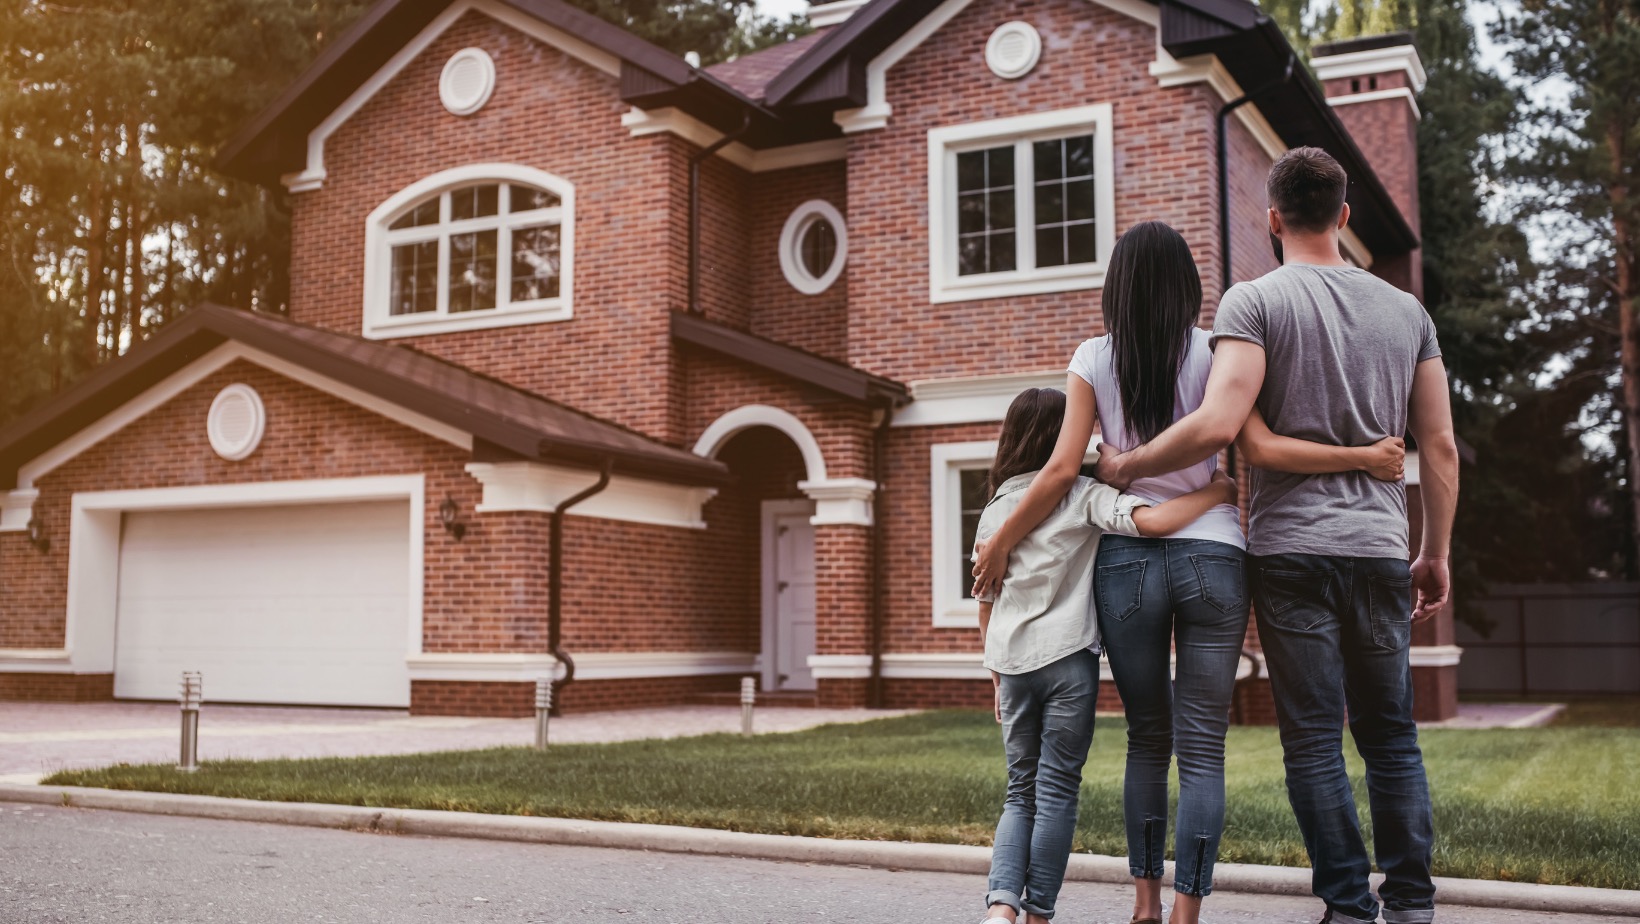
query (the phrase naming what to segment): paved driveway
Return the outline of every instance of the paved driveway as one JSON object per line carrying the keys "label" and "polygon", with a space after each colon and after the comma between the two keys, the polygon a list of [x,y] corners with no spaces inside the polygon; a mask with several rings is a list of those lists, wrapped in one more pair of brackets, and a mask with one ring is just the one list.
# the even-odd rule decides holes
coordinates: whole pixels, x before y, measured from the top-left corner
{"label": "paved driveway", "polygon": [[[416,716],[393,710],[219,706],[206,703],[200,718],[200,759],[355,756],[528,745],[533,742],[535,720]],[[173,704],[131,703],[56,704],[0,702],[0,782],[33,782],[55,770],[116,764],[176,761],[179,748],[179,709]],[[687,706],[670,708],[573,715],[552,720],[550,739],[561,744],[674,737],[740,730],[739,706]],[[840,710],[764,707],[757,709],[754,725],[759,732],[793,731],[831,722],[852,722],[908,714],[904,711]]]}

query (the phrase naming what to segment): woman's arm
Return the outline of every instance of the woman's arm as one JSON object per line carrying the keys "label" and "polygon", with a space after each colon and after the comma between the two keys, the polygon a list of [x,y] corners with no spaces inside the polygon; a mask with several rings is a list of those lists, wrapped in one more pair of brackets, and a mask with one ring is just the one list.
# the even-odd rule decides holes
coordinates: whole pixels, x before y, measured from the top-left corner
{"label": "woman's arm", "polygon": [[1194,522],[1215,506],[1222,504],[1236,505],[1238,494],[1236,482],[1221,471],[1215,471],[1208,486],[1153,506],[1135,508],[1132,516],[1139,533],[1146,537],[1163,537],[1175,533]]}
{"label": "woman's arm", "polygon": [[1011,550],[1050,514],[1077,478],[1091,440],[1097,411],[1093,387],[1075,373],[1067,373],[1067,398],[1064,422],[1051,459],[1033,481],[1021,501],[994,536],[977,546],[972,574],[975,578],[974,591],[976,596],[994,594],[1001,585]]}
{"label": "woman's arm", "polygon": [[[979,622],[982,647],[988,634],[988,630],[993,604],[989,602],[981,602],[979,608]],[[995,671],[989,671],[993,682],[993,698],[994,718],[999,725],[1003,723],[1000,704],[1000,675]]]}
{"label": "woman's arm", "polygon": [[1339,447],[1278,435],[1272,432],[1256,406],[1249,416],[1236,443],[1250,465],[1268,470],[1300,474],[1323,474],[1363,470],[1382,481],[1399,481],[1404,475],[1405,440],[1397,437],[1387,437],[1369,446],[1355,447]]}

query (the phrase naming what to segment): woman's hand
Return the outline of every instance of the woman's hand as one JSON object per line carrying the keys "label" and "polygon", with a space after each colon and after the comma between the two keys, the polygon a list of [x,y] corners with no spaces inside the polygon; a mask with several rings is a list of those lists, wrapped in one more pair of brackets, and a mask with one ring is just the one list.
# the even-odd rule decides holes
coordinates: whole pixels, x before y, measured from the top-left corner
{"label": "woman's hand", "polygon": [[977,542],[976,546],[972,575],[975,579],[972,592],[975,597],[994,596],[1000,589],[1006,572],[1008,559],[1011,549],[1001,547],[994,537]]}
{"label": "woman's hand", "polygon": [[1398,437],[1386,437],[1371,445],[1360,449],[1362,459],[1360,468],[1376,479],[1388,482],[1400,481],[1404,476],[1405,451],[1405,440]]}
{"label": "woman's hand", "polygon": [[1235,507],[1239,503],[1239,487],[1236,481],[1223,470],[1215,469],[1210,478],[1210,485],[1217,486],[1224,494],[1225,499],[1221,502]]}
{"label": "woman's hand", "polygon": [[994,713],[996,721],[999,725],[1003,723],[1000,701],[1000,675],[995,671],[990,671],[993,682],[994,692]]}

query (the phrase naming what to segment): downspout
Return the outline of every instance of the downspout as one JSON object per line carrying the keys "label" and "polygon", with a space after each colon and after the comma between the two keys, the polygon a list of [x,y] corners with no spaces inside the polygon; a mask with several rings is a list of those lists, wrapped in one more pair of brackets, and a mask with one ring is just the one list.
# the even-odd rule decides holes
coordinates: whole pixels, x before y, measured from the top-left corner
{"label": "downspout", "polygon": [[[1291,81],[1296,65],[1296,53],[1289,52],[1283,76],[1226,103],[1217,110],[1217,153],[1219,216],[1219,235],[1221,259],[1221,280],[1220,299],[1232,284],[1231,239],[1229,229],[1230,215],[1228,165],[1227,119],[1232,112],[1266,92]],[[1227,468],[1233,478],[1236,471],[1236,448],[1233,441],[1227,449]]]}
{"label": "downspout", "polygon": [[891,400],[881,408],[882,419],[875,428],[873,439],[873,475],[875,482],[873,505],[871,589],[871,664],[868,685],[868,707],[876,709],[883,708],[882,657],[885,614],[886,535],[884,499],[887,463],[887,436],[894,417],[895,405]]}
{"label": "downspout", "polygon": [[698,315],[703,313],[700,297],[700,227],[701,223],[700,192],[700,169],[703,162],[743,136],[752,125],[752,112],[746,111],[742,126],[692,155],[689,160],[689,214],[688,237],[688,309],[690,313]]}
{"label": "downspout", "polygon": [[575,670],[573,658],[562,648],[562,551],[563,520],[569,509],[604,490],[611,480],[612,459],[606,458],[602,464],[598,481],[588,488],[565,499],[555,506],[550,523],[548,641],[549,651],[564,668],[564,675],[553,683],[552,715],[560,714],[562,689],[573,681]]}

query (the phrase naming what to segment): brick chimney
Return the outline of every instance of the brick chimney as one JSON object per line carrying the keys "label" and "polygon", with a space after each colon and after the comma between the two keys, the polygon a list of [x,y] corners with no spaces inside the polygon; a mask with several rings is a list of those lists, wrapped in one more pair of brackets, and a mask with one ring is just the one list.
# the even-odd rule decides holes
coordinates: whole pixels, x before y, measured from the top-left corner
{"label": "brick chimney", "polygon": [[[1312,50],[1312,66],[1327,98],[1416,234],[1420,233],[1416,132],[1421,115],[1416,98],[1425,86],[1426,75],[1410,34],[1404,32],[1365,37],[1319,45]],[[1421,253],[1415,250],[1408,254],[1375,259],[1372,272],[1423,299]]]}

